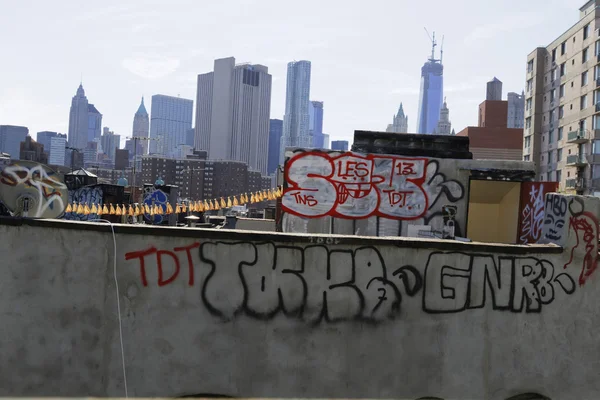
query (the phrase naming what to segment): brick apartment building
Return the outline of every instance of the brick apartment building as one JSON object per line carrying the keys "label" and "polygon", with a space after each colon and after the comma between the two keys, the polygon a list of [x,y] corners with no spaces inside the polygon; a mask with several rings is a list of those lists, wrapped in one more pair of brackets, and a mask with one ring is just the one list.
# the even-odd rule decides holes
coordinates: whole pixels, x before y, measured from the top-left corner
{"label": "brick apartment building", "polygon": [[519,128],[507,128],[508,114],[508,101],[498,100],[486,100],[479,105],[478,127],[468,127],[459,132],[456,136],[469,136],[470,148],[474,159],[518,160],[522,160],[523,138],[523,129]]}

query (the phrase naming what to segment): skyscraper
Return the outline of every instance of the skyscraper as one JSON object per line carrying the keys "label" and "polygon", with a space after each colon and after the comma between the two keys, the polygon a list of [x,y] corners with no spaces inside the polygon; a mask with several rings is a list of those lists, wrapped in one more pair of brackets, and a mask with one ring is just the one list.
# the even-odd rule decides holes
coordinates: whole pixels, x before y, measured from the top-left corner
{"label": "skyscraper", "polygon": [[59,134],[55,137],[50,137],[48,160],[49,165],[65,166],[65,158],[66,138],[66,134]]}
{"label": "skyscraper", "polygon": [[502,82],[498,79],[495,76],[492,80],[487,83],[486,92],[486,100],[491,100],[498,101],[502,100]]}
{"label": "skyscraper", "polygon": [[435,40],[435,31],[432,41],[432,51],[431,56],[426,63],[422,66],[417,127],[417,132],[421,134],[432,134],[438,123],[443,97],[443,77],[442,52],[439,59],[435,59],[435,48],[437,44]]}
{"label": "skyscraper", "polygon": [[[132,134],[133,132],[133,137],[149,138],[149,127],[150,123],[148,114],[144,104],[144,98],[142,97],[140,105],[134,116]],[[138,154],[138,156],[144,155],[148,154],[148,147],[149,145],[147,140],[139,140],[142,146],[142,150],[143,154]]]}
{"label": "skyscraper", "polygon": [[88,108],[89,104],[82,85],[80,84],[75,95],[72,99],[72,103],[70,109],[69,122],[68,139],[70,147],[73,147],[79,149],[83,149],[87,146],[88,138],[89,114]]}
{"label": "skyscraper", "polygon": [[507,94],[508,106],[508,117],[507,124],[508,128],[524,128],[525,97],[524,92],[520,95],[514,92],[510,92]]}
{"label": "skyscraper", "polygon": [[446,99],[444,99],[443,105],[440,111],[440,116],[437,127],[434,133],[440,135],[448,135],[452,134],[451,123],[449,119],[449,108],[448,110]]}
{"label": "skyscraper", "polygon": [[235,57],[215,59],[213,72],[198,75],[196,114],[195,149],[208,151],[209,159],[235,160],[247,163],[251,169],[257,170],[264,174],[267,173],[269,126],[272,78],[266,66],[255,64],[235,64]]}
{"label": "skyscraper", "polygon": [[309,110],[311,68],[311,62],[303,60],[288,63],[286,89],[286,105],[283,126],[283,138],[280,153],[280,163],[283,164],[285,147],[310,147],[313,145],[309,130],[310,121]]}
{"label": "skyscraper", "polygon": [[280,152],[281,139],[283,130],[283,120],[279,119],[271,119],[270,122],[269,138],[268,157],[268,161],[267,174],[271,174],[275,172],[279,164]]}
{"label": "skyscraper", "polygon": [[25,141],[29,131],[27,127],[7,125],[0,125],[0,153],[7,153],[10,155],[11,159],[18,160],[20,155],[20,146],[21,142]]}
{"label": "skyscraper", "polygon": [[150,138],[156,140],[151,140],[149,147],[150,154],[160,154],[169,157],[175,157],[177,153],[177,147],[181,144],[185,144],[187,130],[191,128],[193,113],[193,101],[188,99],[163,95],[152,95],[151,114]]}
{"label": "skyscraper", "polygon": [[338,141],[332,141],[331,144],[331,150],[341,151],[346,152],[344,151],[348,151],[348,147],[349,145],[348,141],[340,140],[336,140]]}
{"label": "skyscraper", "polygon": [[399,133],[408,133],[408,118],[405,114],[403,109],[403,105],[401,102],[398,111],[393,117],[393,123],[388,125],[386,132]]}
{"label": "skyscraper", "polygon": [[101,147],[103,151],[108,157],[113,163],[115,160],[116,149],[120,148],[120,135],[115,135],[113,131],[110,131],[108,127],[103,127],[103,134],[101,138]]}
{"label": "skyscraper", "polygon": [[96,108],[93,104],[88,104],[88,137],[87,141],[90,142],[97,141],[101,138],[102,132],[102,115]]}
{"label": "skyscraper", "polygon": [[65,165],[65,151],[67,135],[51,131],[43,131],[37,133],[37,142],[44,146],[44,151],[48,156],[48,163],[52,165]]}
{"label": "skyscraper", "polygon": [[322,101],[310,101],[309,112],[309,134],[312,138],[312,147],[317,148],[323,148],[323,119],[324,109]]}

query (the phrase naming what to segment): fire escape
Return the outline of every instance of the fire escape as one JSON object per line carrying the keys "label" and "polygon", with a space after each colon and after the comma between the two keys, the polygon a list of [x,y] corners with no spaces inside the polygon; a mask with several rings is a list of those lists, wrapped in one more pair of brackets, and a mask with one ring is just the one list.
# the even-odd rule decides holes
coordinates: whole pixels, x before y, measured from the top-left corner
{"label": "fire escape", "polygon": [[[588,168],[592,168],[590,164],[596,163],[596,161],[600,162],[600,155],[596,155],[592,154],[592,147],[591,140],[600,137],[600,130],[588,130],[581,127],[579,130],[568,132],[566,144],[572,145],[576,145],[574,153],[566,156],[566,167],[572,167],[576,168],[576,173],[574,178],[566,180],[565,188],[573,190],[579,195],[587,194],[594,189],[600,187],[600,176],[593,180],[589,178],[590,174]],[[596,112],[600,112],[600,103],[595,105]],[[598,160],[593,159],[598,156]],[[594,138],[590,137],[594,134]]]}

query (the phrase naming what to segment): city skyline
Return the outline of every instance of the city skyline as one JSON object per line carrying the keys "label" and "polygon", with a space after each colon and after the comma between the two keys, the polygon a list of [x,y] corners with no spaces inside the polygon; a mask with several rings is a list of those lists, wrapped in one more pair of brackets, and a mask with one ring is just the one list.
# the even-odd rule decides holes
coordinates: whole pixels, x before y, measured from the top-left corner
{"label": "city skyline", "polygon": [[[485,90],[485,83],[495,75],[502,76],[505,86],[519,93],[524,85],[522,61],[533,47],[547,45],[548,39],[569,28],[577,16],[577,1],[560,0],[483,4],[477,1],[436,4],[436,14],[432,15],[426,4],[413,5],[397,2],[359,7],[357,2],[306,3],[318,5],[319,15],[315,18],[308,7],[294,11],[274,1],[263,1],[259,6],[247,1],[234,10],[216,3],[208,5],[201,10],[217,16],[206,24],[195,24],[195,11],[201,9],[192,2],[178,1],[176,6],[152,2],[142,7],[109,0],[101,5],[94,4],[84,9],[71,9],[40,3],[34,16],[21,4],[4,11],[0,17],[0,32],[5,38],[23,32],[7,44],[6,51],[21,55],[19,61],[1,65],[0,120],[2,124],[28,126],[31,132],[46,131],[67,132],[69,100],[83,75],[83,84],[92,101],[104,115],[105,124],[123,137],[131,135],[131,108],[138,106],[140,97],[159,93],[195,99],[197,74],[211,69],[214,59],[234,55],[240,62],[249,60],[268,66],[273,77],[271,118],[282,118],[284,113],[286,63],[295,59],[310,59],[314,66],[311,97],[327,103],[327,116],[323,129],[334,139],[351,140],[354,129],[382,129],[401,101],[410,117],[408,131],[416,132],[420,67],[430,51],[429,41],[423,30],[425,25],[445,34],[445,93],[452,106],[452,121],[457,130],[477,123],[476,106]],[[22,31],[23,21],[41,27],[48,18],[58,22],[46,28],[44,34],[51,47],[41,43],[33,32]],[[59,58],[65,63],[47,63],[40,69],[39,57]],[[402,37],[402,52],[389,51],[397,45]],[[403,25],[394,24],[398,15],[402,15]],[[199,45],[196,37],[211,37]],[[311,21],[310,29],[300,29],[307,21]],[[224,28],[228,20],[234,29]],[[105,30],[108,23],[115,29]]]}

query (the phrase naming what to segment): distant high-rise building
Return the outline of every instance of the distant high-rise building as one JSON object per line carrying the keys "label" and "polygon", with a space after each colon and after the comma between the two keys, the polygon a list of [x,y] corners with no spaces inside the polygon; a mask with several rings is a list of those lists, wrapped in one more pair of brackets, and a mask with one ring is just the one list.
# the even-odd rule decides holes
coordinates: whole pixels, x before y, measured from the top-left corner
{"label": "distant high-rise building", "polygon": [[79,149],[83,149],[86,147],[88,140],[89,112],[89,104],[82,85],[80,84],[75,95],[72,99],[72,103],[70,109],[68,139],[70,146]]}
{"label": "distant high-rise building", "polygon": [[56,136],[50,138],[48,160],[49,165],[65,166],[65,149],[67,144],[66,141],[66,134],[63,135],[59,134]]}
{"label": "distant high-rise building", "polygon": [[327,134],[323,133],[323,149],[329,149],[330,147],[330,136]]}
{"label": "distant high-rise building", "polygon": [[177,147],[181,144],[185,144],[187,131],[191,128],[193,115],[193,101],[188,99],[163,95],[152,95],[151,114],[150,138],[155,140],[150,140],[149,150],[150,154],[160,154],[169,157],[174,157],[177,152]]}
{"label": "distant high-rise building", "polygon": [[11,159],[19,160],[20,152],[20,144],[25,140],[28,135],[29,131],[27,127],[7,125],[0,125],[0,153],[6,153],[10,155]]}
{"label": "distant high-rise building", "polygon": [[[144,104],[144,98],[142,97],[140,105],[134,116],[132,134],[133,132],[133,137],[149,138],[149,129],[150,123],[148,114]],[[139,156],[148,154],[148,147],[149,145],[147,140],[138,140],[141,144],[142,149],[142,153],[136,154]]]}
{"label": "distant high-rise building", "polygon": [[281,139],[283,130],[283,120],[279,119],[271,119],[270,122],[269,138],[268,157],[268,164],[267,173],[270,175],[276,171],[279,164]]}
{"label": "distant high-rise building", "polygon": [[443,100],[443,73],[442,56],[442,52],[439,59],[435,59],[435,47],[437,44],[435,41],[435,31],[432,42],[432,51],[431,56],[426,63],[422,66],[417,128],[417,132],[421,134],[432,134],[437,127]]}
{"label": "distant high-rise building", "polygon": [[324,109],[322,101],[310,101],[309,112],[309,134],[312,138],[312,147],[317,148],[323,148],[323,119]]}
{"label": "distant high-rise building", "polygon": [[286,102],[285,113],[283,121],[283,132],[282,143],[280,153],[280,163],[283,164],[285,147],[302,147],[307,148],[313,145],[309,130],[310,124],[309,107],[311,71],[311,62],[303,60],[288,63],[287,71],[286,94]]}
{"label": "distant high-rise building", "polygon": [[393,123],[388,125],[386,132],[399,133],[408,133],[408,118],[405,114],[403,109],[403,105],[401,102],[398,111],[393,117]]}
{"label": "distant high-rise building", "polygon": [[444,99],[443,105],[440,111],[440,116],[436,130],[434,132],[439,135],[448,135],[452,134],[451,123],[449,119],[449,108],[448,110],[446,99]]}
{"label": "distant high-rise building", "polygon": [[[37,133],[36,137],[36,141],[44,146],[44,152],[48,154],[49,155],[50,154],[51,138],[56,137],[60,135],[62,135],[57,132],[49,131],[42,131]],[[64,136],[66,139],[66,134]],[[63,151],[64,153],[64,148]]]}
{"label": "distant high-rise building", "polygon": [[331,150],[340,151],[344,152],[347,151],[348,151],[348,147],[349,145],[348,141],[342,140],[338,140],[336,141],[332,141],[331,144]]}
{"label": "distant high-rise building", "polygon": [[189,128],[186,134],[186,139],[185,144],[192,147],[193,148],[194,147],[195,137],[195,128]]}
{"label": "distant high-rise building", "polygon": [[108,157],[111,161],[115,162],[115,153],[116,149],[120,148],[120,135],[115,135],[113,131],[110,131],[108,127],[103,127],[103,134],[101,138],[101,147],[103,151]]}
{"label": "distant high-rise building", "polygon": [[34,140],[28,135],[23,142],[20,143],[20,150],[19,159],[32,161],[44,164],[48,164],[48,155],[44,152],[44,148],[42,144],[38,143]]}
{"label": "distant high-rise building", "polygon": [[507,124],[508,128],[524,128],[525,96],[523,91],[520,95],[514,92],[510,92],[507,94],[508,106],[508,117]]}
{"label": "distant high-rise building", "polygon": [[233,160],[247,163],[251,169],[258,170],[263,174],[267,172],[269,125],[272,78],[266,66],[255,64],[244,64],[236,65],[234,57],[214,60],[214,72],[198,75],[195,138],[194,148],[208,152],[209,159]]}
{"label": "distant high-rise building", "polygon": [[486,98],[486,100],[493,100],[497,101],[502,100],[502,85],[503,85],[501,81],[495,77],[492,80],[487,83]]}
{"label": "distant high-rise building", "polygon": [[92,142],[88,142],[86,146],[83,150],[83,158],[84,166],[86,166],[93,165],[97,163],[98,147],[98,142],[96,141],[90,141]]}
{"label": "distant high-rise building", "polygon": [[102,115],[96,108],[93,104],[88,104],[88,137],[87,141],[89,142],[98,141],[95,139],[100,139],[102,134]]}
{"label": "distant high-rise building", "polygon": [[129,166],[129,151],[126,149],[116,149],[115,152],[115,158],[114,169],[119,170],[124,170],[128,168]]}

